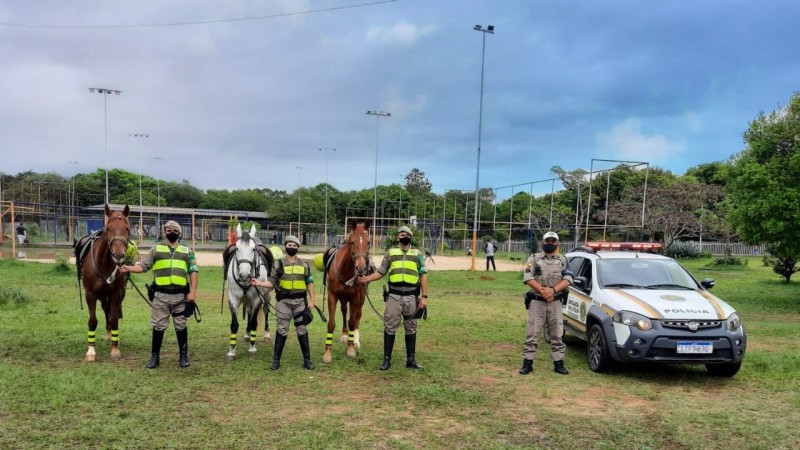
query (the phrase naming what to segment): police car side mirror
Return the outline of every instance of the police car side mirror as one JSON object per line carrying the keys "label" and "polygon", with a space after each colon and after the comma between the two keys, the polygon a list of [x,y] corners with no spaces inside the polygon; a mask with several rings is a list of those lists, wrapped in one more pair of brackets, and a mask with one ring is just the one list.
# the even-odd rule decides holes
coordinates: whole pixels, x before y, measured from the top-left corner
{"label": "police car side mirror", "polygon": [[714,287],[715,285],[715,281],[710,278],[706,278],[702,280],[700,284],[706,289],[710,289]]}
{"label": "police car side mirror", "polygon": [[591,286],[586,277],[579,276],[575,276],[573,282],[573,286],[582,291],[589,293],[591,290]]}

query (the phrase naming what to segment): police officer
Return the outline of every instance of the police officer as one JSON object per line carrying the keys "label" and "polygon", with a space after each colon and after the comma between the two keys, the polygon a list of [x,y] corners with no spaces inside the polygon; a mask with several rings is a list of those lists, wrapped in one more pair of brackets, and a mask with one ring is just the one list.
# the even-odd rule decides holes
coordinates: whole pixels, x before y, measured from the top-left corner
{"label": "police officer", "polygon": [[407,226],[400,226],[398,230],[398,236],[399,246],[389,249],[377,271],[369,275],[357,277],[360,284],[380,279],[388,273],[389,277],[389,291],[384,313],[384,358],[379,370],[384,371],[391,367],[391,357],[396,334],[402,319],[405,333],[406,355],[406,367],[413,369],[423,369],[415,360],[416,337],[418,312],[422,312],[427,306],[428,294],[427,271],[424,262],[424,254],[411,246],[412,232]]}
{"label": "police officer", "polygon": [[152,334],[151,357],[146,368],[153,369],[160,364],[160,351],[165,331],[169,324],[169,318],[171,314],[179,349],[179,367],[184,368],[189,367],[188,348],[187,311],[193,311],[196,297],[198,278],[198,268],[193,251],[179,242],[182,232],[181,224],[171,220],[165,223],[163,230],[167,243],[160,243],[152,247],[145,258],[134,265],[124,265],[120,267],[121,272],[143,273],[153,269],[155,294],[152,300],[151,321],[153,327]]}
{"label": "police officer", "polygon": [[275,370],[279,369],[282,353],[289,331],[290,321],[294,321],[297,334],[303,357],[303,367],[308,370],[314,369],[311,359],[308,333],[304,318],[310,316],[310,312],[314,305],[314,296],[313,279],[308,262],[297,256],[300,246],[300,241],[297,237],[289,235],[285,240],[285,257],[278,261],[273,268],[268,281],[251,280],[251,285],[263,286],[269,288],[276,286],[276,302],[277,332],[271,369]]}
{"label": "police officer", "polygon": [[562,300],[573,280],[573,275],[567,266],[566,258],[558,252],[559,237],[555,232],[549,231],[543,235],[543,253],[536,253],[527,260],[523,282],[530,287],[533,298],[529,306],[523,355],[523,364],[519,373],[524,375],[530,373],[533,369],[532,365],[538,349],[538,338],[546,324],[550,334],[551,357],[554,363],[554,372],[565,375],[569,373],[563,363],[566,346],[562,340],[563,331]]}

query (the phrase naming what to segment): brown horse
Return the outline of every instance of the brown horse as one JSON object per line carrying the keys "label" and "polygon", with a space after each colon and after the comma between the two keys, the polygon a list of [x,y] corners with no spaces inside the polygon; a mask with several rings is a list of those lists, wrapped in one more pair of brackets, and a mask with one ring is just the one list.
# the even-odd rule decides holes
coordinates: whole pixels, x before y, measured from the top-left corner
{"label": "brown horse", "polygon": [[[359,327],[366,292],[364,285],[356,282],[358,276],[367,275],[369,266],[369,230],[371,222],[367,220],[351,220],[349,225],[350,231],[344,243],[337,247],[327,250],[324,257],[326,267],[327,285],[327,298],[330,315],[328,319],[324,353],[322,359],[323,363],[331,363],[331,348],[333,340],[333,332],[335,328],[335,311],[337,299],[340,303],[343,323],[342,334],[340,341],[347,344],[347,357],[352,358],[356,357],[356,349],[360,348]],[[348,305],[350,314],[348,319]]]}
{"label": "brown horse", "polygon": [[[76,261],[78,265],[79,276],[82,280],[89,314],[87,339],[88,349],[84,361],[91,362],[96,360],[95,343],[95,332],[98,322],[96,315],[96,303],[99,299],[105,315],[106,332],[105,337],[106,343],[110,340],[112,345],[111,359],[120,359],[118,322],[122,315],[122,303],[125,296],[125,285],[129,276],[119,273],[118,268],[124,263],[126,250],[129,243],[131,228],[128,218],[129,208],[127,204],[122,211],[112,211],[106,203],[105,208],[106,223],[103,233],[96,236],[88,236],[81,239],[76,247]],[[88,245],[85,251],[80,250]]]}

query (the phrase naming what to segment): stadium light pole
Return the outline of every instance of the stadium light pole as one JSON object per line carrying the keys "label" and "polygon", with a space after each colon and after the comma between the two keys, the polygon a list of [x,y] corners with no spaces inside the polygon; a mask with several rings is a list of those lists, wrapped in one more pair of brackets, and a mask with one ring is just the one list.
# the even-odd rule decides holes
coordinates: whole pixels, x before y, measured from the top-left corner
{"label": "stadium light pole", "polygon": [[481,149],[482,127],[482,114],[485,58],[485,39],[487,34],[494,34],[494,25],[488,25],[485,29],[480,25],[475,25],[473,29],[482,33],[482,49],[481,66],[480,89],[479,119],[476,176],[475,194],[474,217],[472,239],[472,244],[471,271],[475,272],[475,255],[477,251],[477,238],[479,201],[479,185],[480,163]]}
{"label": "stadium light pole", "polygon": [[103,95],[104,103],[104,125],[105,147],[105,204],[109,204],[108,160],[108,140],[107,117],[107,95],[110,94],[120,95],[123,91],[103,88],[88,88],[90,93],[97,93]]}
{"label": "stadium light pole", "polygon": [[301,240],[300,231],[301,209],[300,184],[301,185],[300,179],[301,181],[301,172],[303,168],[302,166],[294,166],[297,170],[298,180],[297,197],[298,195],[298,208],[297,231],[297,238]]}
{"label": "stadium light pole", "polygon": [[376,242],[377,214],[377,178],[378,160],[379,138],[379,125],[381,117],[391,117],[391,113],[374,110],[368,110],[365,115],[372,115],[376,117],[376,140],[375,161],[374,184],[374,194],[373,217],[371,227],[373,231],[372,243],[373,253],[376,254],[377,248]]}
{"label": "stadium light pole", "polygon": [[[158,238],[161,232],[160,211],[160,178],[156,177],[157,183],[157,218],[156,223],[157,229],[156,234],[156,242],[158,242]],[[162,161],[164,159],[161,157],[153,157],[154,160],[158,161]]]}
{"label": "stadium light pole", "polygon": [[[139,189],[140,211],[140,217],[138,231],[138,244],[142,246],[143,238],[143,206],[142,183],[142,174],[140,170],[139,177]],[[149,138],[151,135],[144,133],[129,133],[129,136],[135,138]]]}
{"label": "stadium light pole", "polygon": [[325,159],[326,163],[325,168],[325,208],[324,241],[324,248],[327,249],[328,247],[328,161],[330,152],[336,152],[336,148],[321,148],[317,151],[324,152],[326,157]]}
{"label": "stadium light pole", "polygon": [[[69,200],[70,205],[69,210],[70,212],[68,222],[69,222],[68,227],[69,232],[68,235],[68,241],[71,242],[75,232],[73,222],[75,214],[74,207],[75,209],[75,174],[71,178],[71,191],[72,193]],[[66,161],[72,165],[80,165],[79,161]]]}

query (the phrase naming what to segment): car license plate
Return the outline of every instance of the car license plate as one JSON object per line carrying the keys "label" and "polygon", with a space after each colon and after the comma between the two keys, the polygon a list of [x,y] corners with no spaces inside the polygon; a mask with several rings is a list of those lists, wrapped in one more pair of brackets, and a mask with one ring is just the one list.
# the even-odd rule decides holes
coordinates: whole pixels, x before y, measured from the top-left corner
{"label": "car license plate", "polygon": [[713,346],[711,342],[677,342],[677,353],[682,354],[709,354],[713,353]]}

